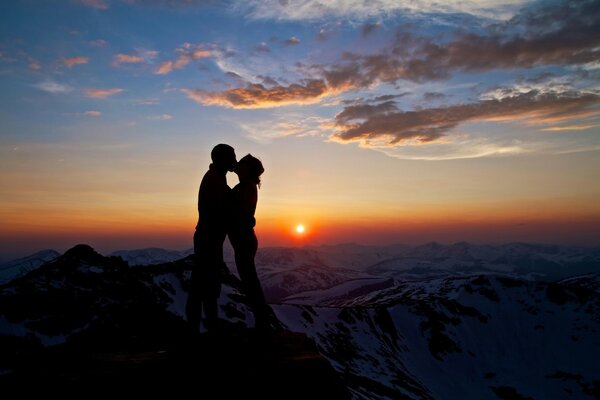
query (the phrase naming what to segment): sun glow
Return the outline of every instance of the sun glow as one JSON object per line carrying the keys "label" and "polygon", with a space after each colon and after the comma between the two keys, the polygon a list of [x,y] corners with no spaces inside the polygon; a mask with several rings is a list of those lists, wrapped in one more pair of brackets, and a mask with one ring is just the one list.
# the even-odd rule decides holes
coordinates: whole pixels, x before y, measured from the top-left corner
{"label": "sun glow", "polygon": [[295,229],[296,233],[301,234],[303,234],[305,232],[305,228],[304,225],[300,224],[298,225],[297,225]]}

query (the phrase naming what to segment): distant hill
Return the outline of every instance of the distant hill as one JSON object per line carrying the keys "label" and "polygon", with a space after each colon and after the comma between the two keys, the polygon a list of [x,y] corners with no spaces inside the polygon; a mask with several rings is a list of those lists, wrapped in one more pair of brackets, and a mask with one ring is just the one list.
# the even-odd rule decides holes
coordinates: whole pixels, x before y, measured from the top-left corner
{"label": "distant hill", "polygon": [[28,256],[20,258],[0,264],[0,285],[13,279],[24,275],[28,272],[37,268],[45,263],[54,259],[60,255],[57,251],[49,249],[40,251]]}

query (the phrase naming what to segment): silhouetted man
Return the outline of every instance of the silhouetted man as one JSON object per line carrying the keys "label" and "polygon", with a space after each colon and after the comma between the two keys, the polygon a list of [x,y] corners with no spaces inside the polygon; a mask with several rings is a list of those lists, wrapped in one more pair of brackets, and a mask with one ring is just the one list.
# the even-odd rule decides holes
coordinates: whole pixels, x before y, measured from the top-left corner
{"label": "silhouetted man", "polygon": [[236,156],[233,148],[225,144],[219,144],[213,148],[211,155],[212,163],[204,176],[200,185],[198,200],[198,210],[199,216],[194,236],[195,265],[191,277],[191,285],[186,306],[186,315],[188,323],[193,331],[197,332],[199,328],[202,310],[204,308],[205,327],[210,330],[215,328],[218,320],[218,313],[217,302],[221,291],[220,272],[224,265],[223,252],[223,244],[228,230],[230,207],[230,190],[226,180],[226,173],[233,170],[236,164]]}

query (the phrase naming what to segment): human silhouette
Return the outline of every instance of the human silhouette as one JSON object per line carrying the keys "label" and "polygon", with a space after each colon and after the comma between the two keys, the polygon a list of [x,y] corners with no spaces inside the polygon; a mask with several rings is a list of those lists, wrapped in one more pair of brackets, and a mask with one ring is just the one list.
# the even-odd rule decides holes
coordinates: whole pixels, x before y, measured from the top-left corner
{"label": "human silhouette", "polygon": [[269,319],[271,312],[267,304],[256,272],[255,257],[258,247],[258,241],[254,231],[256,221],[254,216],[258,198],[258,188],[260,184],[260,176],[265,171],[260,160],[249,154],[239,160],[234,171],[238,175],[239,183],[232,189],[232,215],[229,238],[234,250],[236,266],[242,283],[242,287],[246,295],[255,317],[256,328],[262,331],[269,330]]}
{"label": "human silhouette", "polygon": [[215,329],[218,322],[218,314],[217,301],[221,291],[220,272],[224,265],[223,252],[223,245],[228,229],[231,210],[231,190],[227,184],[226,175],[228,171],[233,171],[236,164],[236,157],[234,149],[226,144],[217,144],[210,153],[212,161],[200,184],[198,199],[198,221],[194,235],[194,255],[195,263],[191,277],[191,283],[186,306],[186,317],[192,332],[198,332],[203,308],[204,312],[204,326],[210,331]]}

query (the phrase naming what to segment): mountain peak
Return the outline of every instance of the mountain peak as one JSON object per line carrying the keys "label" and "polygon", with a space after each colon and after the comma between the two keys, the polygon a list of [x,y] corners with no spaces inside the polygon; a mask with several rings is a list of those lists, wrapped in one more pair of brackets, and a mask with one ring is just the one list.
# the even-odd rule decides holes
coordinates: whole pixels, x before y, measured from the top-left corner
{"label": "mountain peak", "polygon": [[97,252],[90,246],[86,244],[78,244],[64,253],[63,257],[68,258],[75,258],[84,260],[91,259],[96,259],[104,257]]}

